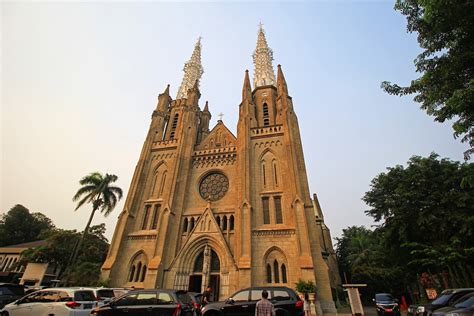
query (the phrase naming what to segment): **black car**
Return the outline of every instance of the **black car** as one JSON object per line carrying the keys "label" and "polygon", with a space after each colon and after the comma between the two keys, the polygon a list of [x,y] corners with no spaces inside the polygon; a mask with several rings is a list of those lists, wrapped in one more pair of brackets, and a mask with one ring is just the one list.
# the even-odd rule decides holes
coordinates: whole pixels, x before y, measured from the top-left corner
{"label": "black car", "polygon": [[374,302],[376,303],[377,315],[380,316],[400,316],[400,311],[398,303],[396,299],[394,299],[392,295],[388,293],[376,293],[375,296]]}
{"label": "black car", "polygon": [[303,302],[298,296],[294,290],[286,287],[253,287],[240,290],[223,302],[219,302],[211,303],[202,308],[202,316],[230,316],[255,315],[255,310],[256,304],[262,297],[262,291],[266,290],[269,295],[268,299],[272,302],[275,308],[276,316],[298,316],[303,315]]}
{"label": "black car", "polygon": [[191,298],[186,291],[158,289],[151,289],[147,290],[134,290],[107,304],[92,310],[91,315],[104,316],[126,315],[141,316],[172,316],[176,315],[185,316],[194,316],[194,313]]}
{"label": "black car", "polygon": [[474,288],[463,288],[459,289],[449,289],[442,291],[440,295],[434,300],[428,304],[419,305],[414,315],[417,316],[430,316],[434,311],[443,307],[450,306],[456,301],[463,296],[469,293],[474,292]]}
{"label": "black car", "polygon": [[9,283],[0,283],[0,309],[4,307],[5,305],[14,301],[24,296],[24,287],[21,285]]}
{"label": "black car", "polygon": [[438,309],[432,313],[432,316],[446,316],[446,314],[450,314],[457,313],[467,308],[471,308],[474,307],[474,292],[465,295],[453,303],[453,305],[445,307]]}

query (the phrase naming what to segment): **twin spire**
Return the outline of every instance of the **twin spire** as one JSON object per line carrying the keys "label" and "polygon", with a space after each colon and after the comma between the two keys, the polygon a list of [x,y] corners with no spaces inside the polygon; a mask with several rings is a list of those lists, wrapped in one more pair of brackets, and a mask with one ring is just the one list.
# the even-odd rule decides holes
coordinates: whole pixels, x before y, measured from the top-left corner
{"label": "twin spire", "polygon": [[[254,70],[254,88],[267,85],[271,85],[275,86],[276,82],[273,65],[273,51],[269,48],[262,23],[259,26],[257,42],[256,48],[253,54]],[[201,37],[199,37],[191,57],[189,61],[186,62],[183,69],[184,75],[181,85],[178,91],[176,99],[186,98],[188,90],[194,87],[199,87],[199,82],[204,71],[201,62]],[[249,83],[248,73],[246,73],[245,83],[244,92],[245,93],[251,92],[250,81]],[[280,79],[280,75],[281,69],[279,69],[279,78],[278,86],[281,86]]]}

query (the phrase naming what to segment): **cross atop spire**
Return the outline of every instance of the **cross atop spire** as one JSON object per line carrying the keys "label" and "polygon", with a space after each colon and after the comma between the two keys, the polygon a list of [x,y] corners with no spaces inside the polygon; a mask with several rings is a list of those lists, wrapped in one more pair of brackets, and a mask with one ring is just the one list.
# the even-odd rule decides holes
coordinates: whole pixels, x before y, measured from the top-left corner
{"label": "cross atop spire", "polygon": [[265,34],[262,23],[260,23],[259,26],[258,36],[256,48],[253,55],[253,60],[255,68],[254,71],[254,87],[256,88],[260,86],[269,85],[275,85],[275,78],[272,61],[273,61],[273,51],[269,47],[266,40]]}
{"label": "cross atop spire", "polygon": [[188,89],[194,88],[196,82],[199,87],[199,81],[201,77],[204,72],[201,62],[201,36],[199,36],[198,40],[195,45],[194,50],[190,59],[185,64],[183,69],[184,75],[181,85],[178,91],[176,99],[186,98]]}

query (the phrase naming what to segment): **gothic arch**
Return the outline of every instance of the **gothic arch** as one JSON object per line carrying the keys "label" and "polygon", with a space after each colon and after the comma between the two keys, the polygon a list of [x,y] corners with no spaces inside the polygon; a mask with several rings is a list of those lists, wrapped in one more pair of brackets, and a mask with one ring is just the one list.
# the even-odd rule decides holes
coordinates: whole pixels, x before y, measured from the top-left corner
{"label": "gothic arch", "polygon": [[154,167],[153,172],[152,183],[149,196],[152,198],[158,198],[162,193],[167,172],[167,167],[166,162],[162,160]]}
{"label": "gothic arch", "polygon": [[[288,278],[287,274],[288,268],[288,262],[285,254],[278,246],[273,246],[267,249],[263,257],[263,262],[262,266],[266,267],[266,282],[279,284],[284,283],[288,283]],[[267,282],[270,280],[271,275],[271,282]]]}
{"label": "gothic arch", "polygon": [[148,257],[143,250],[139,250],[132,256],[129,262],[129,267],[128,271],[127,282],[131,283],[140,282],[144,282],[147,270],[148,261]]}

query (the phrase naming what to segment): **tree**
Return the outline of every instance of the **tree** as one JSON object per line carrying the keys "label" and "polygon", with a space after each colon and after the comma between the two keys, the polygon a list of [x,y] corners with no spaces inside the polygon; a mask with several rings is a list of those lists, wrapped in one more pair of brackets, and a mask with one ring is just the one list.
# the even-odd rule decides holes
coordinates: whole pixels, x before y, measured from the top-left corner
{"label": "tree", "polygon": [[107,254],[109,244],[105,236],[105,224],[92,226],[85,238],[83,245],[85,250],[77,257],[77,264],[64,275],[67,266],[71,255],[71,247],[77,243],[83,235],[75,230],[54,229],[44,233],[42,237],[47,241],[47,245],[28,249],[23,252],[19,264],[23,265],[29,262],[49,263],[55,265],[60,268],[59,275],[68,279],[70,284],[75,285],[95,285],[99,278],[101,265],[105,259]]}
{"label": "tree", "polygon": [[428,115],[434,116],[436,121],[443,122],[454,119],[453,128],[455,137],[462,136],[461,141],[468,143],[470,147],[464,154],[467,161],[474,152],[474,2],[470,0],[397,0],[395,8],[407,17],[407,32],[418,32],[418,42],[423,50],[414,61],[417,72],[422,73],[421,77],[412,81],[409,86],[403,87],[386,81],[382,82],[382,88],[390,94],[401,96],[415,93],[414,101],[419,102]]}
{"label": "tree", "polygon": [[372,180],[370,191],[366,192],[363,199],[371,208],[365,212],[376,221],[381,223],[378,229],[383,233],[386,247],[398,255],[393,262],[408,265],[407,274],[415,275],[427,271],[441,274],[448,271],[452,282],[458,282],[460,278],[467,278],[467,283],[473,284],[474,280],[472,273],[474,258],[474,187],[467,185],[462,185],[464,179],[474,177],[472,164],[455,162],[445,158],[441,159],[434,153],[427,157],[412,156],[405,167],[398,165],[389,169],[387,173],[382,173]]}
{"label": "tree", "polygon": [[92,211],[81,238],[78,243],[73,255],[71,262],[73,263],[82,247],[85,237],[89,233],[89,228],[96,211],[99,210],[104,216],[108,216],[116,206],[117,202],[121,199],[123,194],[121,188],[110,185],[118,180],[118,176],[111,174],[107,174],[104,176],[98,172],[94,172],[82,178],[79,182],[82,187],[77,191],[73,198],[73,201],[78,201],[77,207],[74,209],[76,210],[86,203],[92,203]]}
{"label": "tree", "polygon": [[5,214],[1,215],[0,220],[0,246],[24,243],[34,241],[41,239],[40,234],[45,231],[50,230],[55,227],[52,221],[42,213],[31,213],[25,206],[18,204],[13,207]]}

